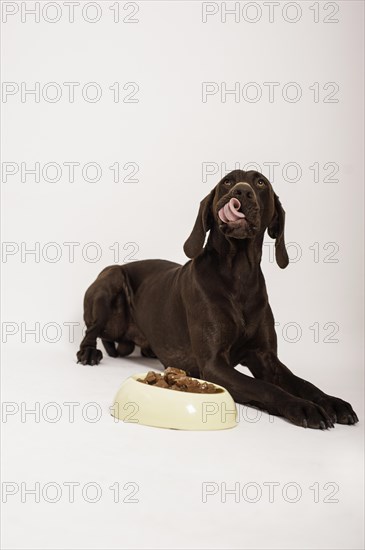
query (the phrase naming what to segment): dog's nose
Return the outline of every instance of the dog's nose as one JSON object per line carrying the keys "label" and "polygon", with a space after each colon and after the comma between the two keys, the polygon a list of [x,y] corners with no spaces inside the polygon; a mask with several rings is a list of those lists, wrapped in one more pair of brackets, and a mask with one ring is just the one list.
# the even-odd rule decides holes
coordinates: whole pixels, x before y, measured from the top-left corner
{"label": "dog's nose", "polygon": [[244,199],[253,200],[255,199],[255,195],[253,190],[249,184],[245,183],[238,183],[233,187],[232,192],[232,196],[237,198],[240,200]]}

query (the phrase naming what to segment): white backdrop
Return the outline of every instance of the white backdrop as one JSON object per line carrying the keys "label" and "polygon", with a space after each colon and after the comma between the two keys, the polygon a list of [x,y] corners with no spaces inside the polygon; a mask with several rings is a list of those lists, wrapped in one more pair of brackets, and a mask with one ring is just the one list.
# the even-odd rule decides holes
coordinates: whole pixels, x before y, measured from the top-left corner
{"label": "white backdrop", "polygon": [[[287,213],[286,237],[291,264],[282,272],[272,260],[273,242],[266,238],[263,266],[278,332],[280,357],[294,371],[329,392],[351,401],[362,422],[363,366],[363,50],[363,3],[355,1],[319,2],[2,2],[2,151],[3,393],[4,481],[14,483],[3,505],[4,548],[362,548],[362,424],[351,428],[340,426],[325,434],[293,427],[279,419],[241,422],[236,430],[213,434],[169,432],[112,423],[106,409],[120,383],[131,374],[160,365],[137,358],[115,360],[107,357],[95,369],[75,365],[75,354],[82,335],[82,303],[84,291],[104,266],[134,259],[163,258],[185,263],[182,246],[192,227],[200,201],[229,169],[258,167],[271,180]],[[201,500],[203,482],[230,483],[296,482],[304,495],[294,504],[282,498],[271,502],[263,495],[259,503],[222,501],[219,494],[206,503]],[[93,505],[81,496],[71,504],[64,490],[60,500],[52,504],[41,493],[39,504],[22,493],[22,484],[63,483],[67,480],[82,483],[93,481],[103,488],[103,497]],[[114,505],[108,487],[117,481],[139,483],[139,503]],[[81,413],[72,423],[64,402],[99,403],[103,414],[99,422],[88,422]],[[315,502],[309,485],[337,483],[340,497],[338,503]],[[62,419],[51,423],[41,408],[51,401],[61,407]],[[40,418],[24,414],[23,407],[35,407],[40,406]]]}

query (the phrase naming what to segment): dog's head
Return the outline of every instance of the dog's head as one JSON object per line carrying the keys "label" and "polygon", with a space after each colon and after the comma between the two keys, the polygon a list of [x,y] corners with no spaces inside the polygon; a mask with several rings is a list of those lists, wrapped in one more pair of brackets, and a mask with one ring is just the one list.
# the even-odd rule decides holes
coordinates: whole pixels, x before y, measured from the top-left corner
{"label": "dog's head", "polygon": [[224,177],[210,193],[201,201],[198,215],[193,230],[184,245],[185,254],[190,258],[198,256],[203,249],[206,233],[215,226],[223,237],[230,240],[252,239],[268,230],[269,236],[275,240],[276,260],[280,268],[285,268],[289,262],[284,239],[285,213],[279,200],[267,178],[258,172],[254,171],[245,172],[241,170],[234,170]]}

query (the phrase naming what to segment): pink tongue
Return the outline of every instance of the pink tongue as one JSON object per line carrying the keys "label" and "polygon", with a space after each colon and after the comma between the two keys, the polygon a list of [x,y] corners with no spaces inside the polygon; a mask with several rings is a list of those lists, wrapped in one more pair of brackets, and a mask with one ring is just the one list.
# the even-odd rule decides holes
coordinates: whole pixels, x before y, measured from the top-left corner
{"label": "pink tongue", "polygon": [[238,199],[232,197],[228,203],[227,203],[219,210],[218,215],[221,220],[226,223],[232,221],[236,221],[242,218],[245,218],[245,215],[241,212],[238,211],[241,205]]}

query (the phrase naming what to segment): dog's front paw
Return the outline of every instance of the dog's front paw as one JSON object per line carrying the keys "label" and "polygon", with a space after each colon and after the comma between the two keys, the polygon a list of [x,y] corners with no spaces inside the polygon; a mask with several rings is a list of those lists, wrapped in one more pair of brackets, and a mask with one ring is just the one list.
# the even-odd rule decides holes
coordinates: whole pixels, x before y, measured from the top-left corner
{"label": "dog's front paw", "polygon": [[351,405],[347,402],[339,398],[327,395],[320,398],[315,402],[319,405],[324,409],[334,422],[341,424],[353,425],[358,422],[358,418]]}
{"label": "dog's front paw", "polygon": [[308,428],[321,429],[323,430],[334,426],[333,422],[325,410],[320,406],[312,402],[298,398],[287,403],[283,410],[283,416],[296,425]]}
{"label": "dog's front paw", "polygon": [[82,364],[85,365],[98,365],[101,360],[103,356],[101,351],[95,348],[89,347],[85,347],[87,348],[80,349],[77,353],[77,362]]}

